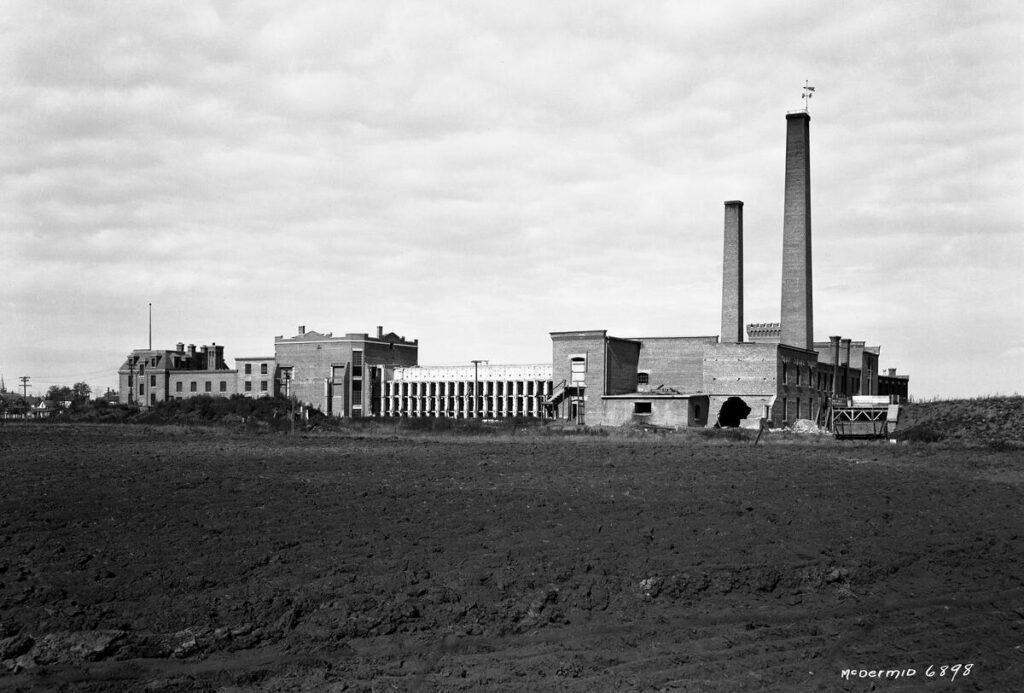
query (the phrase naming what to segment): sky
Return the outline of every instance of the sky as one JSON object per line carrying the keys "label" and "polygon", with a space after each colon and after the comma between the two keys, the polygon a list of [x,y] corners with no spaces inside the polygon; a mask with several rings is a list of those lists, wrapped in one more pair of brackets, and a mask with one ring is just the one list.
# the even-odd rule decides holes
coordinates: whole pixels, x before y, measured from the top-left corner
{"label": "sky", "polygon": [[[176,342],[225,345],[226,358],[273,355],[275,335],[294,336],[299,326],[332,333],[391,331],[418,341],[421,365],[550,362],[552,331],[603,329],[619,337],[713,335],[720,331],[723,201],[744,200],[746,322],[779,320],[786,112],[810,107],[815,339],[838,335],[881,346],[880,367],[910,375],[910,393],[919,398],[1024,393],[1024,101],[1022,78],[1024,11],[1017,0],[870,2],[563,2],[147,1],[61,2],[7,0],[0,9],[0,372],[9,390],[30,376],[29,393],[84,380],[98,392],[117,385],[116,370],[132,349],[148,347],[151,303],[153,348],[173,348]],[[807,82],[816,88],[812,100],[800,98]]]}

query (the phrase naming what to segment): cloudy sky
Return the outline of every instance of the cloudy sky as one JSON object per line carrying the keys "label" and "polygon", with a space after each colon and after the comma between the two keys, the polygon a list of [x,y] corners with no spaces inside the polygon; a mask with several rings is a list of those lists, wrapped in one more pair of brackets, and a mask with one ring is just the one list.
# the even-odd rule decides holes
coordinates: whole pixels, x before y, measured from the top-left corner
{"label": "cloudy sky", "polygon": [[147,346],[147,305],[153,303],[153,346],[170,349],[177,341],[225,344],[227,357],[272,355],[274,335],[293,336],[298,325],[324,332],[374,332],[377,325],[420,341],[421,364],[528,363],[550,360],[550,331],[604,328],[617,337],[718,334],[724,200],[745,201],[746,320],[779,319],[785,113],[801,108],[805,79],[818,89],[810,103],[816,339],[838,334],[882,345],[881,364],[911,375],[911,393],[923,397],[1024,392],[1022,13],[1018,0],[874,2],[300,2],[56,2],[8,0],[0,8],[0,371],[9,389],[30,375],[33,390],[85,380],[97,390],[116,385],[116,369],[130,350]]}

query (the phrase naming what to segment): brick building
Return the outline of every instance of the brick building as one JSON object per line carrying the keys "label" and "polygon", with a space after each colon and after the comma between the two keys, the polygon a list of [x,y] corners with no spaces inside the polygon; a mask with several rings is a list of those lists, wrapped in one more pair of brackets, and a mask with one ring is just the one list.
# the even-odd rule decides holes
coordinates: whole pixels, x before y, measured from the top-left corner
{"label": "brick building", "polygon": [[163,401],[199,395],[230,396],[238,391],[237,370],[228,368],[224,360],[224,347],[214,344],[198,348],[193,344],[186,346],[179,342],[174,350],[137,349],[133,351],[119,369],[119,403],[145,407],[152,406]]}
{"label": "brick building", "polygon": [[751,410],[748,419],[752,424],[763,417],[776,426],[802,419],[822,420],[834,398],[894,393],[905,398],[908,376],[879,376],[879,348],[836,336],[825,342],[813,341],[813,311],[809,144],[809,114],[801,112],[787,114],[781,301],[781,322],[747,324],[747,341],[743,336],[743,201],[725,201],[721,334],[717,336],[616,338],[601,330],[552,332],[552,396],[545,402],[555,417],[580,423],[618,425],[635,421],[668,426],[714,426],[724,403],[738,397]]}
{"label": "brick building", "polygon": [[250,398],[256,398],[281,395],[280,378],[276,363],[276,358],[272,356],[263,357],[241,357],[235,359],[235,369],[237,373],[237,393]]}
{"label": "brick building", "polygon": [[385,334],[380,326],[374,338],[365,333],[350,333],[340,337],[307,330],[301,325],[296,336],[288,338],[279,335],[274,338],[276,366],[282,395],[292,396],[330,416],[347,417],[377,416],[384,412],[384,386],[396,367],[413,366],[418,363],[418,340],[409,341],[393,332]]}
{"label": "brick building", "polygon": [[715,425],[725,402],[738,397],[750,410],[748,424],[757,424],[762,417],[779,426],[800,419],[821,420],[835,399],[864,395],[888,395],[906,401],[909,376],[879,373],[880,347],[837,336],[814,342],[808,113],[787,113],[780,322],[744,324],[743,241],[743,201],[725,201],[722,284],[721,332],[718,336],[618,338],[602,330],[552,332],[551,364],[418,367],[418,340],[409,341],[393,332],[351,333],[339,337],[299,328],[297,336],[274,338],[274,357],[236,358],[236,369],[228,369],[223,360],[223,347],[179,347],[173,351],[135,350],[120,370],[122,400],[147,405],[168,398],[199,394],[259,396],[281,394],[336,417],[393,416],[497,417],[512,416],[547,416],[579,423],[613,425],[640,422],[674,427]]}

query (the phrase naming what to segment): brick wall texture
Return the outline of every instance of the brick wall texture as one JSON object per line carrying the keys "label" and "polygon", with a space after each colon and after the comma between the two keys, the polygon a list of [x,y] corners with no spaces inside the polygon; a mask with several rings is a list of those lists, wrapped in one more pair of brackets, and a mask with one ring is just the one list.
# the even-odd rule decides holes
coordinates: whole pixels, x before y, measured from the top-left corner
{"label": "brick wall texture", "polygon": [[811,238],[810,173],[809,150],[809,114],[787,114],[786,164],[785,175],[781,314],[781,343],[808,349],[813,348],[813,321],[811,259],[812,255]]}

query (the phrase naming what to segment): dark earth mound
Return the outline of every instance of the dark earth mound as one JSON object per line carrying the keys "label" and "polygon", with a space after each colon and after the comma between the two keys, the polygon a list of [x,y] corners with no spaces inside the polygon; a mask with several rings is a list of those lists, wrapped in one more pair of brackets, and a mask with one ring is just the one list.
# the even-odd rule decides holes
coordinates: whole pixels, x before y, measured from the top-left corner
{"label": "dark earth mound", "polygon": [[921,442],[933,442],[946,441],[961,445],[980,445],[1024,450],[1024,396],[1009,397],[995,397],[915,403],[903,406],[897,431],[897,437],[903,440]]}
{"label": "dark earth mound", "polygon": [[0,433],[0,690],[459,690],[498,689],[750,691],[1014,690],[1024,678],[1024,472],[1018,452],[928,445],[751,442],[727,436],[473,437],[419,435],[261,435],[174,427],[3,425]]}

